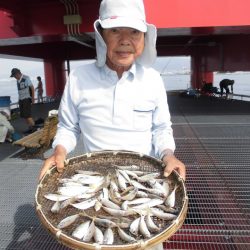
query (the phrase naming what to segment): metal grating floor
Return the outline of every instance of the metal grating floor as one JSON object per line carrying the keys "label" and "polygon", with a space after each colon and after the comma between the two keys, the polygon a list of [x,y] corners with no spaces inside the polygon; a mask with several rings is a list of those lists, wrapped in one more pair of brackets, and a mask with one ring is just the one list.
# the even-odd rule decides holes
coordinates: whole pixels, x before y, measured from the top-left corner
{"label": "metal grating floor", "polygon": [[[223,100],[197,99],[183,99],[176,96],[169,96],[169,103],[172,115],[173,127],[177,146],[176,155],[187,165],[187,179],[186,184],[189,197],[189,210],[184,224],[165,244],[166,249],[221,250],[244,250],[250,249],[250,108],[250,104],[238,101],[228,103]],[[40,225],[34,209],[34,196],[37,178],[42,161],[38,159],[23,160],[15,155],[4,157],[1,154],[0,168],[0,181],[1,185],[0,194],[1,199],[0,206],[0,249],[15,250],[13,249],[33,250],[56,249],[61,250],[68,249],[59,243]],[[81,154],[81,144],[76,149],[70,156]],[[44,154],[49,155],[51,150]]]}

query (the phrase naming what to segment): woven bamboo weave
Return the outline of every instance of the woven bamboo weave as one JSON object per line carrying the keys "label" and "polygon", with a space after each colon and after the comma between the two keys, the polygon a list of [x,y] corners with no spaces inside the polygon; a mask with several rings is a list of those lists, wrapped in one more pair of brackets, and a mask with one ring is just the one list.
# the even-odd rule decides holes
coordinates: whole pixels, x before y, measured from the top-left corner
{"label": "woven bamboo weave", "polygon": [[[79,169],[97,171],[105,175],[115,170],[115,165],[125,166],[130,165],[136,165],[140,167],[140,170],[147,172],[159,172],[163,175],[163,169],[162,162],[152,157],[133,152],[121,151],[101,151],[96,153],[87,154],[72,158],[67,161],[64,172],[60,173],[57,172],[55,167],[48,171],[38,185],[36,192],[36,210],[39,218],[46,229],[61,243],[73,249],[80,249],[93,250],[98,249],[109,250],[113,249],[117,250],[120,249],[129,250],[144,249],[152,247],[166,240],[176,232],[182,225],[186,217],[188,201],[188,199],[184,182],[180,176],[174,171],[167,179],[171,189],[178,185],[176,192],[176,207],[179,207],[177,217],[174,221],[168,221],[157,219],[155,219],[155,223],[161,226],[161,231],[148,239],[139,238],[136,242],[130,243],[123,242],[115,231],[115,241],[113,245],[101,245],[94,243],[86,243],[71,236],[73,229],[83,221],[77,221],[67,228],[60,230],[56,227],[63,218],[80,212],[79,210],[71,206],[67,207],[57,214],[53,214],[50,210],[54,202],[46,199],[43,195],[50,193],[56,193],[61,178],[69,178]],[[92,216],[97,215],[97,212],[92,208],[85,211]],[[101,209],[98,212],[102,210],[103,216],[106,213]]]}

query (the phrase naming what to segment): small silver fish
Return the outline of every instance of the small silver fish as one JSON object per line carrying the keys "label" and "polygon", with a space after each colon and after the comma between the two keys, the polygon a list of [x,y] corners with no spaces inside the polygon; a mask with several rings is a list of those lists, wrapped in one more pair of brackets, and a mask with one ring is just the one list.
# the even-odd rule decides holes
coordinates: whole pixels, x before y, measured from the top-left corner
{"label": "small silver fish", "polygon": [[145,203],[151,201],[151,198],[138,198],[131,201],[128,201],[128,204],[131,205],[135,205]]}
{"label": "small silver fish", "polygon": [[57,227],[58,229],[62,229],[67,227],[73,223],[78,219],[80,215],[78,214],[74,214],[76,215],[72,215],[65,218],[61,221],[59,223]]}
{"label": "small silver fish", "polygon": [[73,232],[72,231],[72,236],[78,239],[82,239],[88,230],[89,226],[91,222],[92,221],[88,220],[84,222],[77,226]]}
{"label": "small silver fish", "polygon": [[121,216],[127,216],[136,214],[136,212],[132,210],[121,210],[104,207],[103,208],[104,210],[111,215],[114,216],[120,217]]}
{"label": "small silver fish", "polygon": [[126,179],[122,176],[124,175],[121,175],[118,171],[116,172],[118,183],[119,188],[123,191],[126,190],[127,186],[126,183]]}
{"label": "small silver fish", "polygon": [[117,185],[114,179],[111,179],[110,184],[110,189],[115,192],[118,192],[119,190]]}
{"label": "small silver fish", "polygon": [[123,210],[127,210],[128,208],[128,201],[124,201],[121,205],[121,209]]}
{"label": "small silver fish", "polygon": [[132,185],[138,189],[146,190],[149,189],[140,183],[134,180],[131,180],[131,185]]}
{"label": "small silver fish", "polygon": [[152,213],[152,214],[161,219],[166,220],[173,220],[177,218],[177,216],[173,214],[164,212],[162,210],[155,208],[150,208],[150,210]]}
{"label": "small silver fish", "polygon": [[98,183],[102,183],[104,181],[104,177],[102,176],[91,176],[85,175],[87,176],[83,176],[76,180],[79,182],[85,185],[89,185]]}
{"label": "small silver fish", "polygon": [[62,184],[64,187],[78,186],[84,186],[82,184],[77,182],[71,181],[67,182],[66,182]]}
{"label": "small silver fish", "polygon": [[62,186],[64,187],[58,187],[58,193],[62,195],[71,197],[79,195],[83,193],[87,193],[86,192],[89,188],[85,186],[74,186],[66,187]]}
{"label": "small silver fish", "polygon": [[60,210],[60,201],[59,200],[55,202],[51,209],[51,212],[54,213],[58,213]]}
{"label": "small silver fish", "polygon": [[89,208],[94,206],[97,200],[96,198],[93,198],[86,200],[82,202],[78,203],[71,204],[71,206],[72,206],[79,209],[84,210],[85,210]]}
{"label": "small silver fish", "polygon": [[161,175],[159,174],[161,173],[149,173],[151,174],[147,174],[139,177],[136,179],[140,182],[146,182],[152,180],[153,180]]}
{"label": "small silver fish", "polygon": [[122,196],[121,197],[122,200],[126,200],[130,201],[134,199],[135,198],[138,191],[137,187],[136,189],[135,187],[133,190],[126,195]]}
{"label": "small silver fish", "polygon": [[148,229],[144,218],[145,218],[145,216],[141,216],[139,226],[139,230],[141,234],[142,234],[144,238],[150,238],[151,236],[151,234]]}
{"label": "small silver fish", "polygon": [[117,226],[115,222],[111,221],[110,219],[104,218],[99,218],[97,217],[94,219],[95,223],[96,224],[102,227],[115,227]]}
{"label": "small silver fish", "polygon": [[111,189],[109,191],[109,196],[110,200],[118,205],[122,205],[120,204],[122,203],[120,199],[119,193],[114,191]]}
{"label": "small silver fish", "polygon": [[149,195],[145,192],[140,190],[139,189],[136,195],[137,198],[147,198],[148,196]]}
{"label": "small silver fish", "polygon": [[[103,216],[99,215],[100,219],[101,218],[107,219],[113,221],[116,225],[117,227],[124,228],[129,228],[130,225],[132,221],[129,219],[125,217],[121,217],[119,218],[115,217]],[[109,226],[112,227],[114,226]]]}
{"label": "small silver fish", "polygon": [[73,196],[75,197],[71,197],[71,198],[64,201],[60,204],[60,209],[66,208],[67,207],[79,199],[78,198],[77,196]]}
{"label": "small silver fish", "polygon": [[94,238],[95,242],[99,244],[103,244],[104,236],[101,230],[96,226],[95,227]]}
{"label": "small silver fish", "polygon": [[102,203],[98,200],[97,199],[94,206],[95,210],[95,211],[99,211],[101,209],[102,205]]}
{"label": "small silver fish", "polygon": [[154,180],[149,180],[148,183],[153,189],[158,190],[158,193],[162,195],[161,196],[167,197],[168,193],[165,191],[167,191],[164,186],[160,184],[157,180],[153,179]]}
{"label": "small silver fish", "polygon": [[50,194],[45,194],[44,197],[49,200],[54,201],[62,201],[66,200],[70,198],[70,196],[67,196],[58,194],[48,193]]}
{"label": "small silver fish", "polygon": [[131,233],[136,236],[138,236],[139,231],[140,217],[136,219],[131,223],[129,230],[130,232]]}
{"label": "small silver fish", "polygon": [[135,179],[139,177],[138,176],[134,171],[127,170],[124,170],[127,174],[128,175]]}
{"label": "small silver fish", "polygon": [[111,228],[107,228],[104,233],[104,235],[103,244],[107,244],[108,245],[113,244],[114,240],[114,234]]}
{"label": "small silver fish", "polygon": [[119,211],[120,207],[121,206],[119,206],[113,202],[107,199],[103,199],[105,198],[98,200],[102,203],[101,204],[109,208],[118,209]]}
{"label": "small silver fish", "polygon": [[165,197],[167,197],[169,195],[170,189],[169,185],[167,181],[164,181],[162,185],[163,187],[163,189],[165,193]]}
{"label": "small silver fish", "polygon": [[89,242],[92,238],[94,235],[95,229],[95,225],[93,220],[90,224],[88,230],[87,228],[87,233],[83,236],[82,240],[85,242]]}
{"label": "small silver fish", "polygon": [[107,188],[105,187],[104,186],[99,197],[101,199],[109,199],[109,192]]}
{"label": "small silver fish", "polygon": [[94,193],[92,192],[96,193],[103,189],[103,188],[107,188],[110,184],[110,176],[108,175],[106,176],[105,176],[103,180],[99,182],[91,184],[90,186],[90,190],[87,192]]}
{"label": "small silver fish", "polygon": [[154,233],[155,232],[159,232],[160,230],[160,229],[154,222],[149,214],[148,213],[145,217],[145,221],[147,226],[149,230],[149,231]]}
{"label": "small silver fish", "polygon": [[118,233],[121,239],[127,242],[132,242],[137,240],[133,237],[127,234],[125,231],[118,227]]}
{"label": "small silver fish", "polygon": [[130,183],[130,180],[131,182],[129,175],[125,172],[127,171],[122,170],[118,170],[119,172],[120,173],[121,173],[127,182]]}
{"label": "small silver fish", "polygon": [[143,208],[153,207],[164,203],[165,202],[161,199],[150,199],[149,201],[142,204],[131,207],[134,209],[145,209]]}
{"label": "small silver fish", "polygon": [[165,195],[165,191],[161,190],[161,189],[147,188],[147,191],[152,194],[162,197],[166,196]]}
{"label": "small silver fish", "polygon": [[173,207],[175,206],[175,195],[177,187],[176,185],[173,191],[172,191],[166,199],[165,204],[166,206]]}
{"label": "small silver fish", "polygon": [[159,205],[155,206],[157,207],[164,211],[164,212],[171,213],[175,214],[178,213],[178,208],[173,208],[166,206],[162,204],[163,205]]}

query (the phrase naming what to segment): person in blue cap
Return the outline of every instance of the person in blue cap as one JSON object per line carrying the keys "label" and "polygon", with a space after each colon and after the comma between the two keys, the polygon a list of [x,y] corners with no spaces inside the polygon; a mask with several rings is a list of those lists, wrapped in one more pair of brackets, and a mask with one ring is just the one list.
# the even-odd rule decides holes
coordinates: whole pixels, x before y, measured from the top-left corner
{"label": "person in blue cap", "polygon": [[11,69],[11,73],[10,77],[14,77],[16,79],[18,92],[19,102],[20,116],[25,119],[27,124],[29,127],[27,131],[24,132],[27,133],[31,133],[35,131],[36,130],[34,126],[35,125],[34,121],[32,117],[32,103],[34,103],[34,87],[29,77],[30,76],[25,75],[21,73],[20,69],[16,68]]}

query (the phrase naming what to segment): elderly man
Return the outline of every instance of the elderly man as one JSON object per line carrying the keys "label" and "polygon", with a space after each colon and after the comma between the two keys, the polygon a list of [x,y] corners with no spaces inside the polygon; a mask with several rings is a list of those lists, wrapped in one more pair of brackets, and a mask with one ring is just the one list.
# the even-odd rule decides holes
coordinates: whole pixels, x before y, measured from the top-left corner
{"label": "elderly man", "polygon": [[[158,72],[150,67],[156,58],[156,29],[154,25],[146,23],[143,0],[102,0],[100,7],[100,18],[94,24],[96,39],[97,62],[81,66],[71,72],[63,94],[59,110],[59,121],[57,133],[53,142],[54,152],[45,162],[41,170],[40,179],[51,166],[56,165],[59,172],[63,170],[66,156],[75,147],[81,131],[83,135],[84,153],[102,150],[127,150],[136,151],[162,159],[166,166],[164,174],[168,176],[175,168],[185,180],[185,165],[174,156],[175,145],[166,94],[163,82]],[[162,249],[161,245],[154,249]]]}

